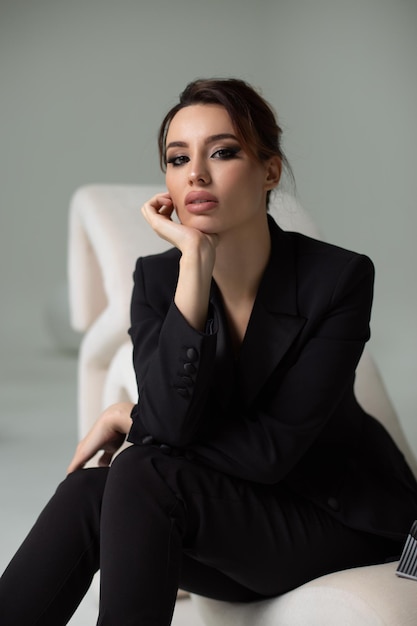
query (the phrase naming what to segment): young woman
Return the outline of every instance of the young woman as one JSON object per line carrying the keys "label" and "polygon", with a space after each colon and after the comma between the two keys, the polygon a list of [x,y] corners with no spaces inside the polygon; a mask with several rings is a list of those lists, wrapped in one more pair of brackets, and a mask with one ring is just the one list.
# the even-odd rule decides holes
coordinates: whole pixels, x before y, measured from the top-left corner
{"label": "young woman", "polygon": [[[173,245],[168,252],[137,260],[131,311],[131,332],[139,396],[137,405],[119,404],[107,409],[77,449],[66,477],[4,574],[0,584],[0,624],[58,626],[67,622],[88,588],[95,570],[101,569],[100,625],[170,625],[178,587],[217,599],[247,602],[278,595],[330,571],[378,562],[398,555],[417,512],[417,485],[403,457],[381,425],[360,408],[353,394],[355,369],[368,337],[373,284],[373,265],[367,257],[293,233],[283,232],[266,211],[269,194],[278,184],[285,159],[280,146],[281,131],[268,104],[248,85],[238,80],[198,80],[190,84],[162,123],[159,142],[168,191],[149,200],[141,210],[153,230]],[[98,450],[103,450],[102,467],[84,470],[83,464]],[[133,444],[109,462],[126,437]]]}

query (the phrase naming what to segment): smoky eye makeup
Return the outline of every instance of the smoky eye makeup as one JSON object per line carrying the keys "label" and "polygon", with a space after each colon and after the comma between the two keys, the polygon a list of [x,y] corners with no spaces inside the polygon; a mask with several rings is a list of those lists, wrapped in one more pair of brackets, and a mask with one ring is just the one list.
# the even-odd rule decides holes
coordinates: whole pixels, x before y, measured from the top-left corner
{"label": "smoky eye makeup", "polygon": [[217,149],[212,153],[211,158],[215,158],[223,160],[234,159],[241,151],[241,147],[237,145],[233,146],[225,146]]}
{"label": "smoky eye makeup", "polygon": [[175,166],[179,166],[189,161],[189,157],[185,155],[173,155],[168,157],[166,156],[165,158],[166,164],[169,164],[175,167]]}
{"label": "smoky eye makeup", "polygon": [[[241,147],[238,144],[233,146],[226,146],[217,148],[210,151],[209,155],[211,159],[225,160],[229,160],[237,157],[242,151]],[[182,165],[190,160],[189,156],[185,154],[174,154],[170,155],[166,155],[165,160],[166,164],[172,165],[174,167]]]}

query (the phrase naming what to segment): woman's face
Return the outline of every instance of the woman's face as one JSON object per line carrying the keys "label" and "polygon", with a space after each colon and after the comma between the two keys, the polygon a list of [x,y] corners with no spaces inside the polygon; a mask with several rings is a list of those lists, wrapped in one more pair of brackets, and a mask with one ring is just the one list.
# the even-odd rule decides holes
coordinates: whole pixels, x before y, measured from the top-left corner
{"label": "woman's face", "polygon": [[208,233],[220,233],[231,229],[252,228],[258,220],[266,221],[266,192],[277,184],[279,178],[272,180],[274,167],[270,162],[263,163],[256,161],[245,152],[239,142],[229,115],[223,106],[212,104],[202,105],[198,104],[186,107],[177,112],[170,124],[166,139],[166,184],[179,218],[182,223]]}

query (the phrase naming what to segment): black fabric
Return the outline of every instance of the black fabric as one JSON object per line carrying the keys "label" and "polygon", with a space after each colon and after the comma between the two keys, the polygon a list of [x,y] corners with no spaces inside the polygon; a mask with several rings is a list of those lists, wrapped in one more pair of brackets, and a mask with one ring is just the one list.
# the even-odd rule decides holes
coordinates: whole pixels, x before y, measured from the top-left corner
{"label": "black fabric", "polygon": [[[373,291],[374,269],[368,257],[295,233],[283,232],[270,217],[271,256],[260,285],[244,340],[236,361],[232,348],[220,293],[213,280],[209,314],[213,320],[208,333],[198,332],[189,326],[173,302],[178,274],[179,251],[174,250],[138,260],[131,306],[131,327],[139,400],[132,413],[134,423],[128,439],[139,446],[147,435],[213,469],[259,484],[285,484],[350,527],[403,541],[417,514],[417,484],[401,453],[383,427],[358,404],[354,394],[355,369],[370,334],[369,325]],[[194,349],[193,372],[183,381],[189,349]]]}
{"label": "black fabric", "polygon": [[358,405],[353,392],[355,369],[368,337],[373,285],[373,267],[369,258],[281,229],[270,219],[272,253],[257,295],[243,344],[237,357],[232,349],[219,289],[213,280],[205,333],[190,328],[173,301],[178,273],[179,252],[174,250],[137,261],[131,311],[131,329],[139,399],[132,412],[131,447],[118,456],[110,469],[79,470],[61,484],[0,581],[0,624],[7,626],[58,626],[67,623],[100,565],[102,581],[99,626],[169,625],[178,586],[217,599],[247,601],[278,595],[322,574],[349,567],[378,562],[399,554],[410,526],[417,517],[417,484],[403,457],[384,428]]}
{"label": "black fabric", "polygon": [[205,468],[185,458],[168,456],[158,446],[131,446],[119,455],[110,470],[104,468],[80,470],[67,478],[59,487],[0,581],[0,623],[5,626],[60,626],[67,623],[82,597],[99,565],[99,543],[101,543],[101,610],[98,622],[100,626],[120,625],[165,626],[170,623],[178,587],[217,599],[235,601],[253,601],[282,593],[324,573],[357,565],[379,562],[400,551],[401,545],[390,540],[351,530],[317,507],[283,488],[277,492],[266,486],[260,486]]}
{"label": "black fabric", "polygon": [[47,626],[59,626],[67,623],[90,586],[94,572],[99,568],[99,531],[101,511],[101,502],[108,470],[98,469],[91,469],[76,472],[68,476],[58,489],[42,512],[31,531],[17,552],[0,580],[0,625],[5,626],[31,626],[37,624]]}

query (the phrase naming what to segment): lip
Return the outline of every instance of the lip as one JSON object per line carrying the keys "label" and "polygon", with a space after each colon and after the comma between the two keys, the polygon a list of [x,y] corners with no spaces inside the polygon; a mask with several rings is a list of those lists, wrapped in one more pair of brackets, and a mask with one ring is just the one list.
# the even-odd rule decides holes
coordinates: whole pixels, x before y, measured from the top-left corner
{"label": "lip", "polygon": [[208,192],[204,191],[194,191],[188,193],[185,198],[185,205],[187,210],[194,213],[203,213],[215,207],[218,203],[218,199],[212,194]]}

